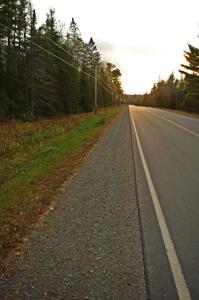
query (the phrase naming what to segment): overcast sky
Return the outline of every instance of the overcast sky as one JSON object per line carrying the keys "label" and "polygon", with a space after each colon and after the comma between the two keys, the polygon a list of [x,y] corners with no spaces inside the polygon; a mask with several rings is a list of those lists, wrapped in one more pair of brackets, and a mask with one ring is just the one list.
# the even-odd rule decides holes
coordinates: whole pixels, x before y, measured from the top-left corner
{"label": "overcast sky", "polygon": [[154,83],[159,78],[166,79],[173,70],[177,77],[180,64],[184,62],[183,51],[187,49],[187,42],[199,47],[199,40],[197,36],[199,33],[199,0],[191,0],[187,1],[183,0],[124,0],[120,1],[112,0],[97,0],[32,0],[33,4],[36,9],[39,24],[44,21],[46,13],[50,7],[55,7],[57,18],[68,27],[73,16],[81,32],[84,41],[88,41],[92,35],[104,59],[114,63],[121,69],[123,75],[122,78],[123,87],[126,93],[143,93],[149,91]]}

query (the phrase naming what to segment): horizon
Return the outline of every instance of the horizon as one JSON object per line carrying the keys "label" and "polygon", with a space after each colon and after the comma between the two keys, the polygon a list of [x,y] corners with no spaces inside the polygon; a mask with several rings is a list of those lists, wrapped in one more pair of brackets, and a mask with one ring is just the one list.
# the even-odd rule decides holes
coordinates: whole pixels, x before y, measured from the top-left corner
{"label": "horizon", "polygon": [[[126,0],[121,3],[109,2],[102,0],[97,14],[95,12],[96,8],[92,1],[88,0],[83,3],[77,0],[67,5],[65,11],[63,1],[59,0],[52,0],[40,2],[39,0],[33,0],[33,5],[36,10],[39,25],[44,22],[46,14],[50,8],[55,8],[57,18],[63,24],[64,22],[66,32],[69,27],[71,19],[74,18],[80,30],[82,37],[86,42],[92,36],[104,60],[115,63],[122,73],[122,82],[125,93],[130,94],[142,94],[150,91],[153,85],[160,78],[166,80],[172,72],[178,79],[180,76],[178,70],[181,64],[185,62],[184,57],[184,52],[187,48],[188,43],[197,46],[199,29],[199,21],[197,13],[199,8],[199,2],[191,0],[188,5],[178,0],[174,3],[170,0],[165,3],[160,3],[156,0],[148,1],[142,0],[138,3],[132,3],[132,1]],[[103,26],[101,21],[103,19]]]}

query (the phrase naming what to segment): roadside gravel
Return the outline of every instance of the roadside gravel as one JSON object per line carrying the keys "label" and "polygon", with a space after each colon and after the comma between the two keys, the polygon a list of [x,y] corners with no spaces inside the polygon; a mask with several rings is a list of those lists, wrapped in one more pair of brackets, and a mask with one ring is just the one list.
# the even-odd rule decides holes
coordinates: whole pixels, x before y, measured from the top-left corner
{"label": "roadside gravel", "polygon": [[63,193],[52,209],[40,222],[30,236],[26,243],[22,254],[17,257],[14,263],[14,272],[9,278],[1,277],[0,284],[0,299],[7,299],[132,299],[147,299],[144,275],[144,271],[138,213],[132,154],[131,135],[129,125],[128,113],[126,109],[116,120],[97,144],[84,162],[80,171],[65,185]]}

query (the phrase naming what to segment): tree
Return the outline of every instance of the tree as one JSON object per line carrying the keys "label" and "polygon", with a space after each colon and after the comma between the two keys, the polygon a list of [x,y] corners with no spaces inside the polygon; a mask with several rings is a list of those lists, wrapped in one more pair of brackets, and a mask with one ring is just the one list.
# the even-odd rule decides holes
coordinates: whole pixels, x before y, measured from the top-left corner
{"label": "tree", "polygon": [[[58,62],[56,58],[50,55],[44,55],[44,51],[40,51],[40,64],[42,72],[40,74],[40,78],[36,78],[41,82],[40,91],[40,95],[41,95],[40,99],[39,108],[42,114],[51,115],[58,113],[62,110],[61,103],[59,98],[58,85],[59,71],[58,66]],[[55,48],[51,41],[51,40],[55,43],[60,43],[60,34],[58,26],[56,21],[55,14],[55,10],[51,8],[47,14],[45,23],[40,29],[39,34],[40,32],[40,39],[39,44],[45,49],[49,51],[58,56],[59,54],[59,50]]]}
{"label": "tree", "polygon": [[192,111],[199,112],[199,48],[193,46],[189,44],[188,43],[189,51],[184,52],[185,59],[187,60],[188,65],[181,64],[183,65],[180,66],[182,66],[184,70],[180,70],[180,72],[184,75],[184,79],[186,84],[186,88],[187,92],[185,98],[186,105],[188,109]]}
{"label": "tree", "polygon": [[94,96],[95,68],[100,66],[100,54],[94,41],[92,37],[91,37],[88,43],[84,43],[83,53],[82,58],[82,62],[81,77],[81,102],[80,104],[84,111],[88,112],[93,110],[94,106],[94,100],[95,94]]}
{"label": "tree", "polygon": [[31,3],[29,5],[29,32],[30,30],[29,38],[28,42],[29,46],[26,58],[27,62],[27,84],[28,102],[29,100],[28,106],[28,110],[32,119],[35,117],[35,112],[36,102],[37,100],[35,96],[34,87],[34,80],[36,73],[36,58],[35,60],[37,50],[34,44],[37,40],[37,32],[36,25],[37,21],[36,12],[34,8],[33,10]]}
{"label": "tree", "polygon": [[100,54],[92,37],[87,44],[82,40],[80,31],[73,17],[67,35],[64,35],[62,28],[57,22],[54,9],[50,9],[46,17],[45,23],[37,29],[37,21],[36,12],[29,0],[0,0],[0,114],[1,119],[11,118],[32,119],[38,116],[49,116],[70,113],[88,112],[92,110],[94,105],[94,87],[95,67],[98,66],[98,80],[99,86],[98,93],[99,99],[98,106],[105,106],[116,103],[116,96],[123,93],[120,80],[121,75],[120,70],[110,63],[102,63]]}
{"label": "tree", "polygon": [[82,58],[83,40],[82,42],[81,34],[76,22],[75,21],[73,17],[67,34],[67,43],[69,47],[71,55],[73,56],[73,60],[74,64],[78,67],[81,66]]}
{"label": "tree", "polygon": [[143,96],[145,97],[139,97],[139,103],[144,103],[144,105],[169,108],[174,109],[183,109],[184,105],[184,82],[185,81],[176,79],[172,71],[167,80],[166,80],[159,79],[159,81],[153,85],[153,86],[150,93]]}
{"label": "tree", "polygon": [[3,91],[2,102],[2,106],[1,111],[2,117],[6,117],[7,115],[11,115],[15,117],[23,114],[26,109],[27,97],[26,92],[25,71],[25,67],[27,27],[27,11],[28,1],[24,0],[5,0],[1,0],[0,5],[1,34],[0,38],[1,52],[1,61],[3,64],[3,79],[2,84],[1,91]]}

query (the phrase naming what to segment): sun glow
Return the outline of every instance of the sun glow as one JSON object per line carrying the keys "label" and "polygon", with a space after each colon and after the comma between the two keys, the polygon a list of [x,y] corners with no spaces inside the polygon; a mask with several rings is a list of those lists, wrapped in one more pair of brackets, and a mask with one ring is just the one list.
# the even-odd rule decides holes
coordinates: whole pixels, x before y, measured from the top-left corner
{"label": "sun glow", "polygon": [[172,1],[174,0],[163,1],[153,0],[149,1],[145,0],[135,1],[130,0],[116,1],[111,0],[109,1],[101,0],[100,5],[95,4],[93,0],[84,0],[86,1],[75,0],[66,4],[63,0],[48,0],[44,1],[36,0],[32,1],[38,13],[38,19],[39,23],[43,22],[49,7],[54,7],[61,22],[66,24],[65,29],[67,30],[72,17],[74,17],[80,29],[83,39],[87,40],[92,36],[96,42],[104,58],[109,60],[117,65],[121,70],[123,75],[122,78],[124,90],[128,93],[141,93],[149,91],[155,81],[159,78],[166,79],[172,71],[179,77],[178,70],[183,60],[183,52],[187,47],[188,42],[198,46],[198,40],[197,35],[199,32],[198,28],[199,20],[198,14],[199,8],[199,0],[190,0],[188,5],[180,0]]}

